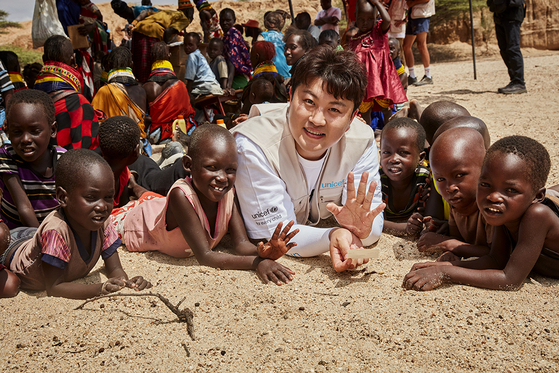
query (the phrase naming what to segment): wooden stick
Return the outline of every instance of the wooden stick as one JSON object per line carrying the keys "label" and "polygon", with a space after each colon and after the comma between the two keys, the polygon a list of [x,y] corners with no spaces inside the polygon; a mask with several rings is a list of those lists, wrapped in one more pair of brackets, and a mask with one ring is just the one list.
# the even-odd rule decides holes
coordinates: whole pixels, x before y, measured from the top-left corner
{"label": "wooden stick", "polygon": [[187,331],[192,340],[195,340],[194,326],[193,321],[194,314],[188,307],[182,310],[179,309],[180,304],[187,298],[185,297],[175,306],[165,297],[158,293],[148,292],[143,293],[119,293],[103,295],[92,298],[87,300],[83,303],[74,309],[75,310],[83,309],[84,306],[89,303],[101,299],[106,298],[117,297],[134,296],[138,297],[149,296],[157,297],[178,317],[179,321],[187,324]]}

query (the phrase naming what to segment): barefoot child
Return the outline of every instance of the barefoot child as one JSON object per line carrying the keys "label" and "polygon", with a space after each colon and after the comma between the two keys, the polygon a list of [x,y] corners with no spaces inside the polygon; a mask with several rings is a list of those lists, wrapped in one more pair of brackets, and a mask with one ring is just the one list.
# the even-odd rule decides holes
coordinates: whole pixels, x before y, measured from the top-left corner
{"label": "barefoot child", "polygon": [[509,136],[498,141],[490,147],[484,160],[477,188],[477,204],[481,213],[488,223],[495,227],[495,231],[490,253],[476,260],[415,264],[404,279],[403,286],[408,289],[421,290],[430,290],[439,286],[444,282],[452,282],[499,290],[517,290],[532,270],[546,277],[559,278],[559,208],[556,197],[546,198],[545,185],[550,169],[550,157],[544,146],[532,139],[522,136]]}
{"label": "barefoot child", "polygon": [[10,229],[22,226],[31,227],[38,227],[45,217],[59,205],[55,195],[54,171],[58,158],[64,153],[65,149],[50,145],[51,140],[56,138],[55,108],[52,99],[45,92],[34,90],[22,90],[14,93],[8,104],[5,124],[11,144],[7,144],[0,148],[0,185],[2,193],[0,217]]}
{"label": "barefoot child", "polygon": [[207,61],[198,48],[200,41],[200,36],[194,32],[188,32],[184,39],[184,50],[187,55],[185,79],[188,91],[191,93],[191,102],[193,102],[192,98],[202,95],[214,94],[215,95],[223,95],[224,93],[220,85],[210,67]]}
{"label": "barefoot child", "polygon": [[492,227],[487,224],[476,203],[476,196],[477,184],[485,152],[483,137],[476,130],[469,128],[453,128],[446,131],[439,136],[431,148],[430,157],[430,165],[434,179],[442,196],[450,204],[449,229],[449,237],[429,231],[422,235],[417,244],[419,251],[436,251],[440,250],[449,251],[459,257],[483,256],[487,254],[492,238]]}
{"label": "barefoot child", "polygon": [[425,156],[424,148],[425,138],[425,132],[419,123],[409,118],[399,118],[389,122],[384,128],[381,137],[380,163],[381,167],[380,174],[382,186],[383,201],[386,205],[384,212],[385,216],[384,232],[396,235],[417,235],[423,229],[423,215],[417,211],[420,202],[422,189],[427,185],[426,181],[430,176],[429,169],[421,165]]}
{"label": "barefoot child", "polygon": [[[390,28],[390,17],[380,0],[358,0],[356,23],[360,33],[349,39],[348,45],[350,49],[356,53],[367,69],[368,83],[365,97],[359,109],[368,125],[370,123],[371,111],[382,111],[386,123],[392,114],[391,108],[392,104],[400,104],[406,102],[407,98],[393,63],[390,57],[387,32]],[[382,20],[377,21],[379,13]]]}
{"label": "barefoot child", "polygon": [[[281,232],[282,223],[279,224],[271,240],[265,244],[261,243],[256,247],[248,241],[243,221],[234,201],[234,187],[237,165],[237,152],[234,138],[226,129],[216,125],[209,124],[198,127],[192,134],[188,155],[183,158],[184,166],[191,171],[191,178],[178,180],[171,189],[166,198],[155,198],[138,205],[126,213],[125,217],[117,216],[117,228],[122,235],[127,249],[131,251],[159,251],[174,257],[183,258],[194,255],[201,265],[224,269],[254,269],[265,283],[271,281],[279,285],[290,281],[294,272],[275,261],[296,244],[288,242],[299,230],[287,234],[294,222],[289,223]],[[212,251],[228,231],[231,235],[238,256]]]}
{"label": "barefoot child", "polygon": [[[25,228],[21,230],[13,230],[11,243],[5,254],[5,266],[18,275],[21,281],[21,288],[31,290],[46,290],[48,295],[77,299],[85,299],[117,291],[125,287],[141,290],[152,285],[140,276],[129,279],[121,266],[117,251],[121,243],[113,227],[107,220],[111,212],[114,192],[114,182],[111,168],[100,156],[90,150],[76,149],[68,152],[61,157],[56,170],[56,195],[61,207],[48,215],[38,228]],[[87,275],[96,264],[100,256],[104,259],[109,280],[104,283],[92,284],[80,284],[71,282]]]}

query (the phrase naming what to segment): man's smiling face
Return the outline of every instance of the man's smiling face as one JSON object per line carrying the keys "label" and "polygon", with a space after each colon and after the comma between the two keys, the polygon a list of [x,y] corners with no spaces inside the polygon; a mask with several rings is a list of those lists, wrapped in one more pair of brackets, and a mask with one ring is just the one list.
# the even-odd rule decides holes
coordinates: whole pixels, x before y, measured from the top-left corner
{"label": "man's smiling face", "polygon": [[328,149],[340,140],[344,133],[348,130],[355,113],[353,102],[347,99],[337,98],[326,91],[324,81],[318,77],[310,81],[308,85],[302,84],[296,87],[295,92],[292,92],[288,116],[289,128],[295,140],[297,152],[304,158],[310,160],[318,160],[325,154]]}

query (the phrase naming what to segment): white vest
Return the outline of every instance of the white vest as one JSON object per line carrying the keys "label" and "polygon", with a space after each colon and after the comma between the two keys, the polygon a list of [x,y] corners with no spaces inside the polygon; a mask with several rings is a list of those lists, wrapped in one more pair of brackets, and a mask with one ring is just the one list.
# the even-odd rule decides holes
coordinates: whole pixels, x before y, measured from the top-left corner
{"label": "white vest", "polygon": [[239,133],[245,136],[259,146],[273,169],[286,185],[286,190],[292,200],[298,224],[315,225],[322,219],[328,218],[331,214],[325,207],[331,201],[341,206],[342,191],[348,174],[355,166],[360,158],[375,140],[373,130],[358,119],[353,120],[349,130],[343,135],[341,139],[328,150],[325,156],[325,160],[312,196],[309,196],[306,178],[298,159],[294,140],[287,123],[287,104],[268,109],[267,105],[256,105],[262,115],[254,117],[242,123],[231,130],[232,134]]}

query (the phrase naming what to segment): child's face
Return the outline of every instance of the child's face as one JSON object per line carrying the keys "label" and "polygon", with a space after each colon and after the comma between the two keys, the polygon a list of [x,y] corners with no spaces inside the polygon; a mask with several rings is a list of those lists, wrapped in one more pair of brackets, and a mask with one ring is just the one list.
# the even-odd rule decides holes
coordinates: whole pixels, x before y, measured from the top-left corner
{"label": "child's face", "polygon": [[194,159],[191,160],[190,168],[193,184],[198,196],[202,202],[204,200],[211,202],[219,202],[234,185],[236,179],[237,163],[237,150],[234,142],[216,141],[206,139],[200,147],[200,150]]}
{"label": "child's face", "polygon": [[398,40],[394,39],[390,39],[389,44],[390,57],[394,60],[397,56],[398,57],[400,51],[399,44]]}
{"label": "child's face", "polygon": [[286,41],[284,54],[286,59],[287,65],[292,65],[296,63],[305,53],[305,51],[301,45],[301,36],[297,35],[290,35]]}
{"label": "child's face", "polygon": [[368,32],[373,29],[376,22],[377,16],[377,12],[376,7],[375,9],[359,11],[357,15],[355,25],[359,29],[359,33],[363,33]]}
{"label": "child's face", "polygon": [[[507,154],[500,152],[495,152],[490,157],[482,169],[477,189],[477,204],[487,223],[493,226],[498,226],[518,223],[528,208],[535,200],[539,191],[535,191],[527,176],[529,174],[526,163],[520,158],[513,154]],[[540,196],[543,197],[543,191]]]}
{"label": "child's face", "polygon": [[232,28],[236,21],[236,19],[233,15],[229,13],[225,13],[221,18],[220,16],[220,25],[223,30],[225,34]]}
{"label": "child's face", "polygon": [[8,136],[16,153],[27,163],[33,165],[37,165],[41,164],[45,157],[49,157],[47,150],[50,140],[56,136],[56,127],[55,123],[48,123],[46,117],[43,107],[39,104],[23,103],[19,103],[11,108],[9,117],[7,118],[8,132]]}
{"label": "child's face", "polygon": [[188,36],[184,38],[184,49],[187,54],[190,54],[197,50],[198,48],[197,42],[195,38],[190,36]]}
{"label": "child's face", "polygon": [[332,47],[334,49],[339,45],[339,41],[329,37],[322,38],[319,44],[322,45],[328,45]]}
{"label": "child's face", "polygon": [[207,51],[208,55],[212,60],[216,58],[217,56],[222,55],[223,51],[223,46],[221,43],[215,42],[210,42]]}
{"label": "child's face", "polygon": [[103,228],[105,221],[108,219],[113,208],[113,198],[115,193],[113,173],[108,165],[98,164],[92,164],[89,170],[83,172],[78,179],[80,182],[69,191],[64,191],[60,186],[57,190],[57,199],[61,200],[61,205],[71,227],[78,233],[82,232],[85,233]]}
{"label": "child's face", "polygon": [[416,142],[417,135],[416,131],[410,128],[392,128],[387,131],[383,131],[381,142],[381,156],[380,163],[383,171],[392,182],[405,181],[413,176],[416,168],[420,161],[425,156],[425,152],[419,152]]}
{"label": "child's face", "polygon": [[476,199],[476,194],[478,181],[481,170],[481,164],[476,164],[468,154],[450,154],[439,150],[435,152],[431,149],[430,160],[430,164],[434,179],[442,196],[457,213],[464,215],[469,215],[477,210]]}

